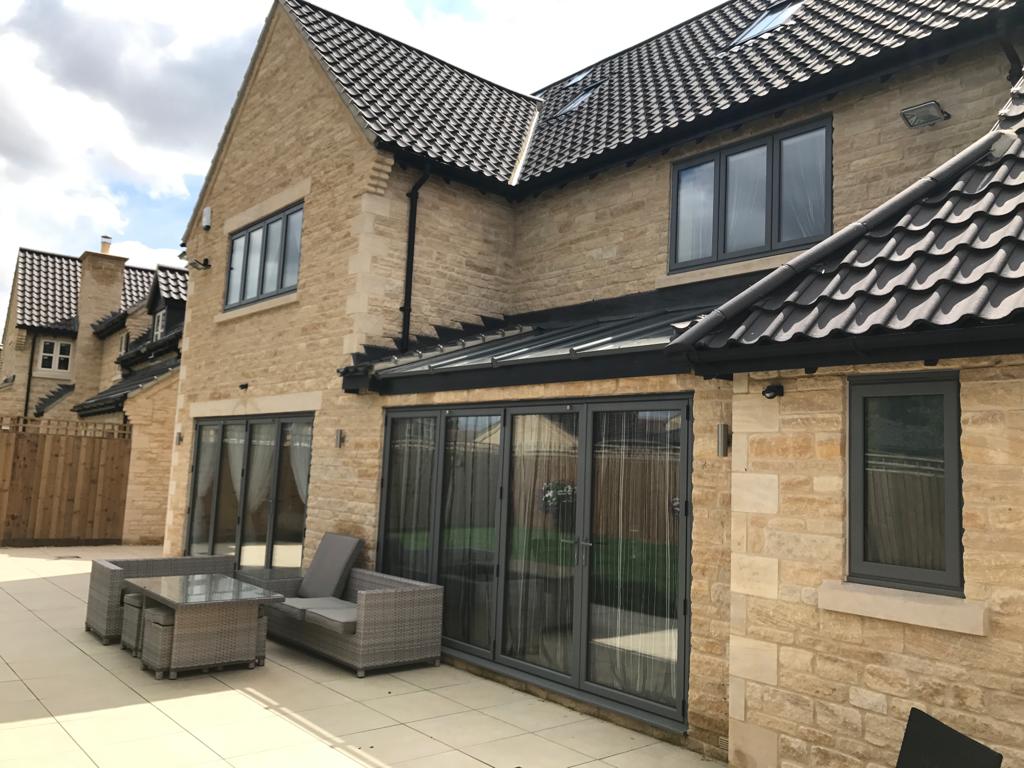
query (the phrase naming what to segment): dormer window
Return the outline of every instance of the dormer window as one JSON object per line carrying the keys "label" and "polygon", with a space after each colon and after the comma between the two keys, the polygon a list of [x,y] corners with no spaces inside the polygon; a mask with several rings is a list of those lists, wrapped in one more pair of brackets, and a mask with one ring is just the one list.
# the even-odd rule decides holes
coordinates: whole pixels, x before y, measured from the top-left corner
{"label": "dormer window", "polygon": [[68,373],[70,369],[72,346],[72,342],[56,339],[44,339],[41,344],[38,365],[38,370],[45,372],[60,373]]}
{"label": "dormer window", "polygon": [[119,355],[123,355],[127,350],[130,338],[129,333],[125,332],[120,336],[119,347]]}
{"label": "dormer window", "polygon": [[163,337],[166,331],[166,321],[167,313],[166,308],[162,308],[154,315],[153,322],[153,341],[157,340]]}
{"label": "dormer window", "polygon": [[778,2],[769,7],[760,17],[733,41],[733,45],[739,45],[769,32],[784,24],[803,4],[803,0],[785,0],[782,2]]}

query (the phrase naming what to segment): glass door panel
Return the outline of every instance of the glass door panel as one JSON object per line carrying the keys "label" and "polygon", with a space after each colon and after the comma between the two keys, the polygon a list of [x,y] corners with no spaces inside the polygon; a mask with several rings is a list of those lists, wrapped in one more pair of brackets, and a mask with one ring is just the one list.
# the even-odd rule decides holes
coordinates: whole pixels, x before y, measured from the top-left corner
{"label": "glass door panel", "polygon": [[220,441],[219,430],[216,425],[201,426],[197,432],[196,456],[193,471],[193,489],[190,540],[190,555],[206,555],[210,554],[211,523],[216,507],[216,480],[220,451]]}
{"label": "glass door panel", "polygon": [[686,433],[683,410],[664,409],[594,411],[590,454],[591,470],[587,591],[586,680],[598,686],[660,705],[676,707],[681,697],[681,666],[679,662],[679,598],[682,443]]}
{"label": "glass door panel", "polygon": [[239,567],[262,567],[266,564],[267,550],[267,540],[272,506],[271,502],[275,474],[273,470],[277,445],[277,433],[278,425],[274,422],[254,422],[249,425],[249,431],[244,506],[242,519],[241,546],[238,559]]}
{"label": "glass door panel", "polygon": [[243,424],[230,423],[223,425],[220,457],[219,478],[214,536],[213,554],[233,554],[236,549],[236,537],[242,479],[242,470],[245,452],[245,428]]}
{"label": "glass door panel", "polygon": [[445,420],[443,479],[437,583],[444,585],[444,607],[443,634],[447,638],[487,652],[491,652],[496,599],[498,494],[502,456],[502,418],[500,414],[447,416]]}
{"label": "glass door panel", "polygon": [[566,675],[572,675],[574,630],[575,572],[577,561],[577,480],[579,471],[578,412],[553,412],[512,414],[511,420],[508,512],[501,651],[503,656]]}
{"label": "glass door panel", "polygon": [[382,552],[382,567],[388,573],[420,581],[430,581],[431,511],[437,453],[436,447],[438,419],[435,415],[394,417],[390,421],[389,450],[387,456],[387,467]]}
{"label": "glass door panel", "polygon": [[312,423],[306,421],[298,422],[286,421],[281,424],[281,442],[273,536],[272,567],[300,567],[302,563],[302,549],[304,534],[312,444]]}

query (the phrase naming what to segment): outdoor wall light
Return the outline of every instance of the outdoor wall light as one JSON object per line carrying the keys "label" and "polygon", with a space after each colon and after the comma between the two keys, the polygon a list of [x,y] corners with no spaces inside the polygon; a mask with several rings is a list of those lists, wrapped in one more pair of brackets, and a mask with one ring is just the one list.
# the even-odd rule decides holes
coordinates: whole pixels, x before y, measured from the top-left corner
{"label": "outdoor wall light", "polygon": [[336,431],[335,442],[336,448],[341,448],[345,444],[346,440],[346,435],[344,429],[337,429]]}
{"label": "outdoor wall light", "polygon": [[723,423],[717,424],[717,453],[718,457],[724,458],[728,456],[732,441],[732,437],[729,424]]}
{"label": "outdoor wall light", "polygon": [[247,391],[249,388],[249,383],[247,382],[243,382],[238,385],[238,388],[242,391]]}
{"label": "outdoor wall light", "polygon": [[765,387],[762,391],[762,396],[767,399],[770,400],[783,396],[784,392],[784,386],[781,384],[772,384]]}
{"label": "outdoor wall light", "polygon": [[202,261],[196,259],[192,259],[188,261],[188,266],[192,268],[201,271],[209,270],[212,266],[208,258],[204,258]]}
{"label": "outdoor wall light", "polygon": [[937,101],[931,100],[924,103],[902,109],[899,114],[909,128],[920,128],[929,126],[949,119],[951,115],[943,109]]}

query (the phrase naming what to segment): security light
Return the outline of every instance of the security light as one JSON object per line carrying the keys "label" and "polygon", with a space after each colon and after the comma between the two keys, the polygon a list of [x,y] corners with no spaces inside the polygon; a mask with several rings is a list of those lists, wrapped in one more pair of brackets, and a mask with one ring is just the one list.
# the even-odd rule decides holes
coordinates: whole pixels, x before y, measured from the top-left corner
{"label": "security light", "polygon": [[770,400],[784,395],[784,385],[775,383],[767,386],[762,391],[762,396]]}
{"label": "security light", "polygon": [[952,116],[943,109],[937,101],[931,100],[924,103],[902,109],[900,115],[909,128],[914,128],[926,127],[948,119]]}

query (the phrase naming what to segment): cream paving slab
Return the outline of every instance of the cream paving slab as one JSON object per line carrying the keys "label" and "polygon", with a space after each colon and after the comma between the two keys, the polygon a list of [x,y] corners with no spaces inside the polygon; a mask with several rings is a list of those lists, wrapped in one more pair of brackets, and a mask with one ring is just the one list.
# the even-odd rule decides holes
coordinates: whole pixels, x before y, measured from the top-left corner
{"label": "cream paving slab", "polygon": [[419,687],[390,674],[384,673],[369,674],[364,678],[357,678],[354,674],[339,679],[325,682],[325,686],[354,700],[363,701],[385,697],[402,695],[419,691]]}
{"label": "cream paving slab", "polygon": [[478,678],[472,682],[451,686],[447,686],[436,691],[441,695],[472,709],[480,709],[510,703],[528,701],[534,698],[531,695],[492,681]]}
{"label": "cream paving slab", "polygon": [[566,768],[592,761],[588,756],[542,738],[534,734],[523,735],[472,746],[465,747],[463,751],[495,768]]}
{"label": "cream paving slab", "polygon": [[29,688],[19,680],[0,683],[0,704],[4,703],[35,700],[36,698]]}
{"label": "cream paving slab", "polygon": [[594,758],[601,759],[655,743],[656,739],[596,718],[590,718],[578,722],[538,731],[537,735]]}
{"label": "cream paving slab", "polygon": [[29,762],[19,757],[7,760],[0,757],[0,768],[96,768],[96,764],[82,751],[70,752],[46,756],[33,756]]}
{"label": "cream paving slab", "polygon": [[250,720],[261,717],[267,713],[267,709],[238,691],[226,690],[197,695],[188,695],[177,698],[166,698],[152,701],[154,705],[172,719],[187,729],[194,725],[209,725]]}
{"label": "cream paving slab", "polygon": [[0,661],[0,683],[14,681],[19,679],[13,670],[4,662]]}
{"label": "cream paving slab", "polygon": [[325,738],[342,736],[363,731],[378,729],[399,724],[397,721],[359,702],[349,701],[338,705],[301,711],[289,711],[281,713],[301,726]]}
{"label": "cream paving slab", "polygon": [[120,708],[142,703],[144,699],[126,686],[117,689],[98,691],[82,691],[71,694],[64,694],[41,700],[42,703],[59,722],[76,718],[89,717],[98,711]]}
{"label": "cream paving slab", "polygon": [[423,689],[430,690],[448,686],[479,681],[479,677],[461,669],[445,664],[436,667],[430,666],[410,668],[392,672],[394,677]]}
{"label": "cream paving slab", "polygon": [[455,747],[460,747],[492,741],[522,734],[522,730],[511,724],[477,711],[471,711],[421,720],[414,722],[409,726],[433,738]]}
{"label": "cream paving slab", "polygon": [[467,707],[452,700],[444,698],[433,692],[423,690],[412,693],[369,700],[364,703],[368,706],[400,722],[406,723],[444,715],[467,711]]}
{"label": "cream paving slab", "polygon": [[312,681],[305,681],[301,683],[292,683],[281,685],[256,684],[252,686],[240,687],[236,690],[265,707],[270,708],[290,709],[298,711],[340,705],[352,700],[347,697]]}
{"label": "cream paving slab", "polygon": [[135,741],[139,739],[183,733],[183,729],[169,717],[152,705],[145,704],[136,706],[98,712],[91,716],[64,721],[61,725],[80,747],[87,750],[103,748],[107,745],[125,741]]}
{"label": "cream paving slab", "polygon": [[229,693],[233,690],[217,679],[209,676],[181,678],[171,681],[166,679],[161,681],[152,680],[148,685],[141,686],[135,690],[148,701],[155,702],[185,699],[190,697],[216,693]]}
{"label": "cream paving slab", "polygon": [[177,766],[196,766],[223,763],[222,759],[188,732],[139,739],[111,744],[85,750],[87,755],[94,761],[99,768],[138,768],[141,764],[147,768],[159,768]]}
{"label": "cream paving slab", "polygon": [[416,759],[396,764],[396,768],[490,768],[487,765],[461,752],[453,751]]}
{"label": "cream paving slab", "polygon": [[605,762],[617,768],[724,768],[724,764],[720,762],[681,747],[661,742],[611,757],[605,758]]}
{"label": "cream paving slab", "polygon": [[23,681],[36,697],[42,700],[64,695],[73,695],[82,691],[101,692],[123,692],[127,690],[127,686],[109,671],[97,664],[91,663],[93,668],[76,667],[64,670],[59,669],[51,676],[23,678]]}
{"label": "cream paving slab", "polygon": [[367,768],[367,763],[348,756],[325,745],[319,744],[311,747],[289,747],[251,754],[231,759],[228,764],[237,768],[289,768],[293,765],[297,768]]}
{"label": "cream paving slab", "polygon": [[56,722],[42,704],[36,699],[18,701],[0,702],[0,730],[30,726]]}
{"label": "cream paving slab", "polygon": [[72,753],[80,751],[78,746],[59,724],[52,722],[18,729],[0,730],[0,755],[9,760],[22,759],[26,766],[33,765],[36,759],[67,753]]}
{"label": "cream paving slab", "polygon": [[260,717],[226,723],[192,724],[189,729],[190,733],[223,758],[228,759],[249,754],[290,747],[314,746],[321,742],[313,735],[294,724],[268,712]]}
{"label": "cream paving slab", "polygon": [[496,718],[501,719],[527,731],[536,731],[588,719],[587,715],[552,702],[530,697],[530,700],[510,703],[482,709],[481,711]]}
{"label": "cream paving slab", "polygon": [[345,737],[337,749],[351,758],[364,761],[364,765],[375,766],[384,766],[451,751],[449,746],[427,736],[405,725],[398,725],[391,727],[364,732]]}

